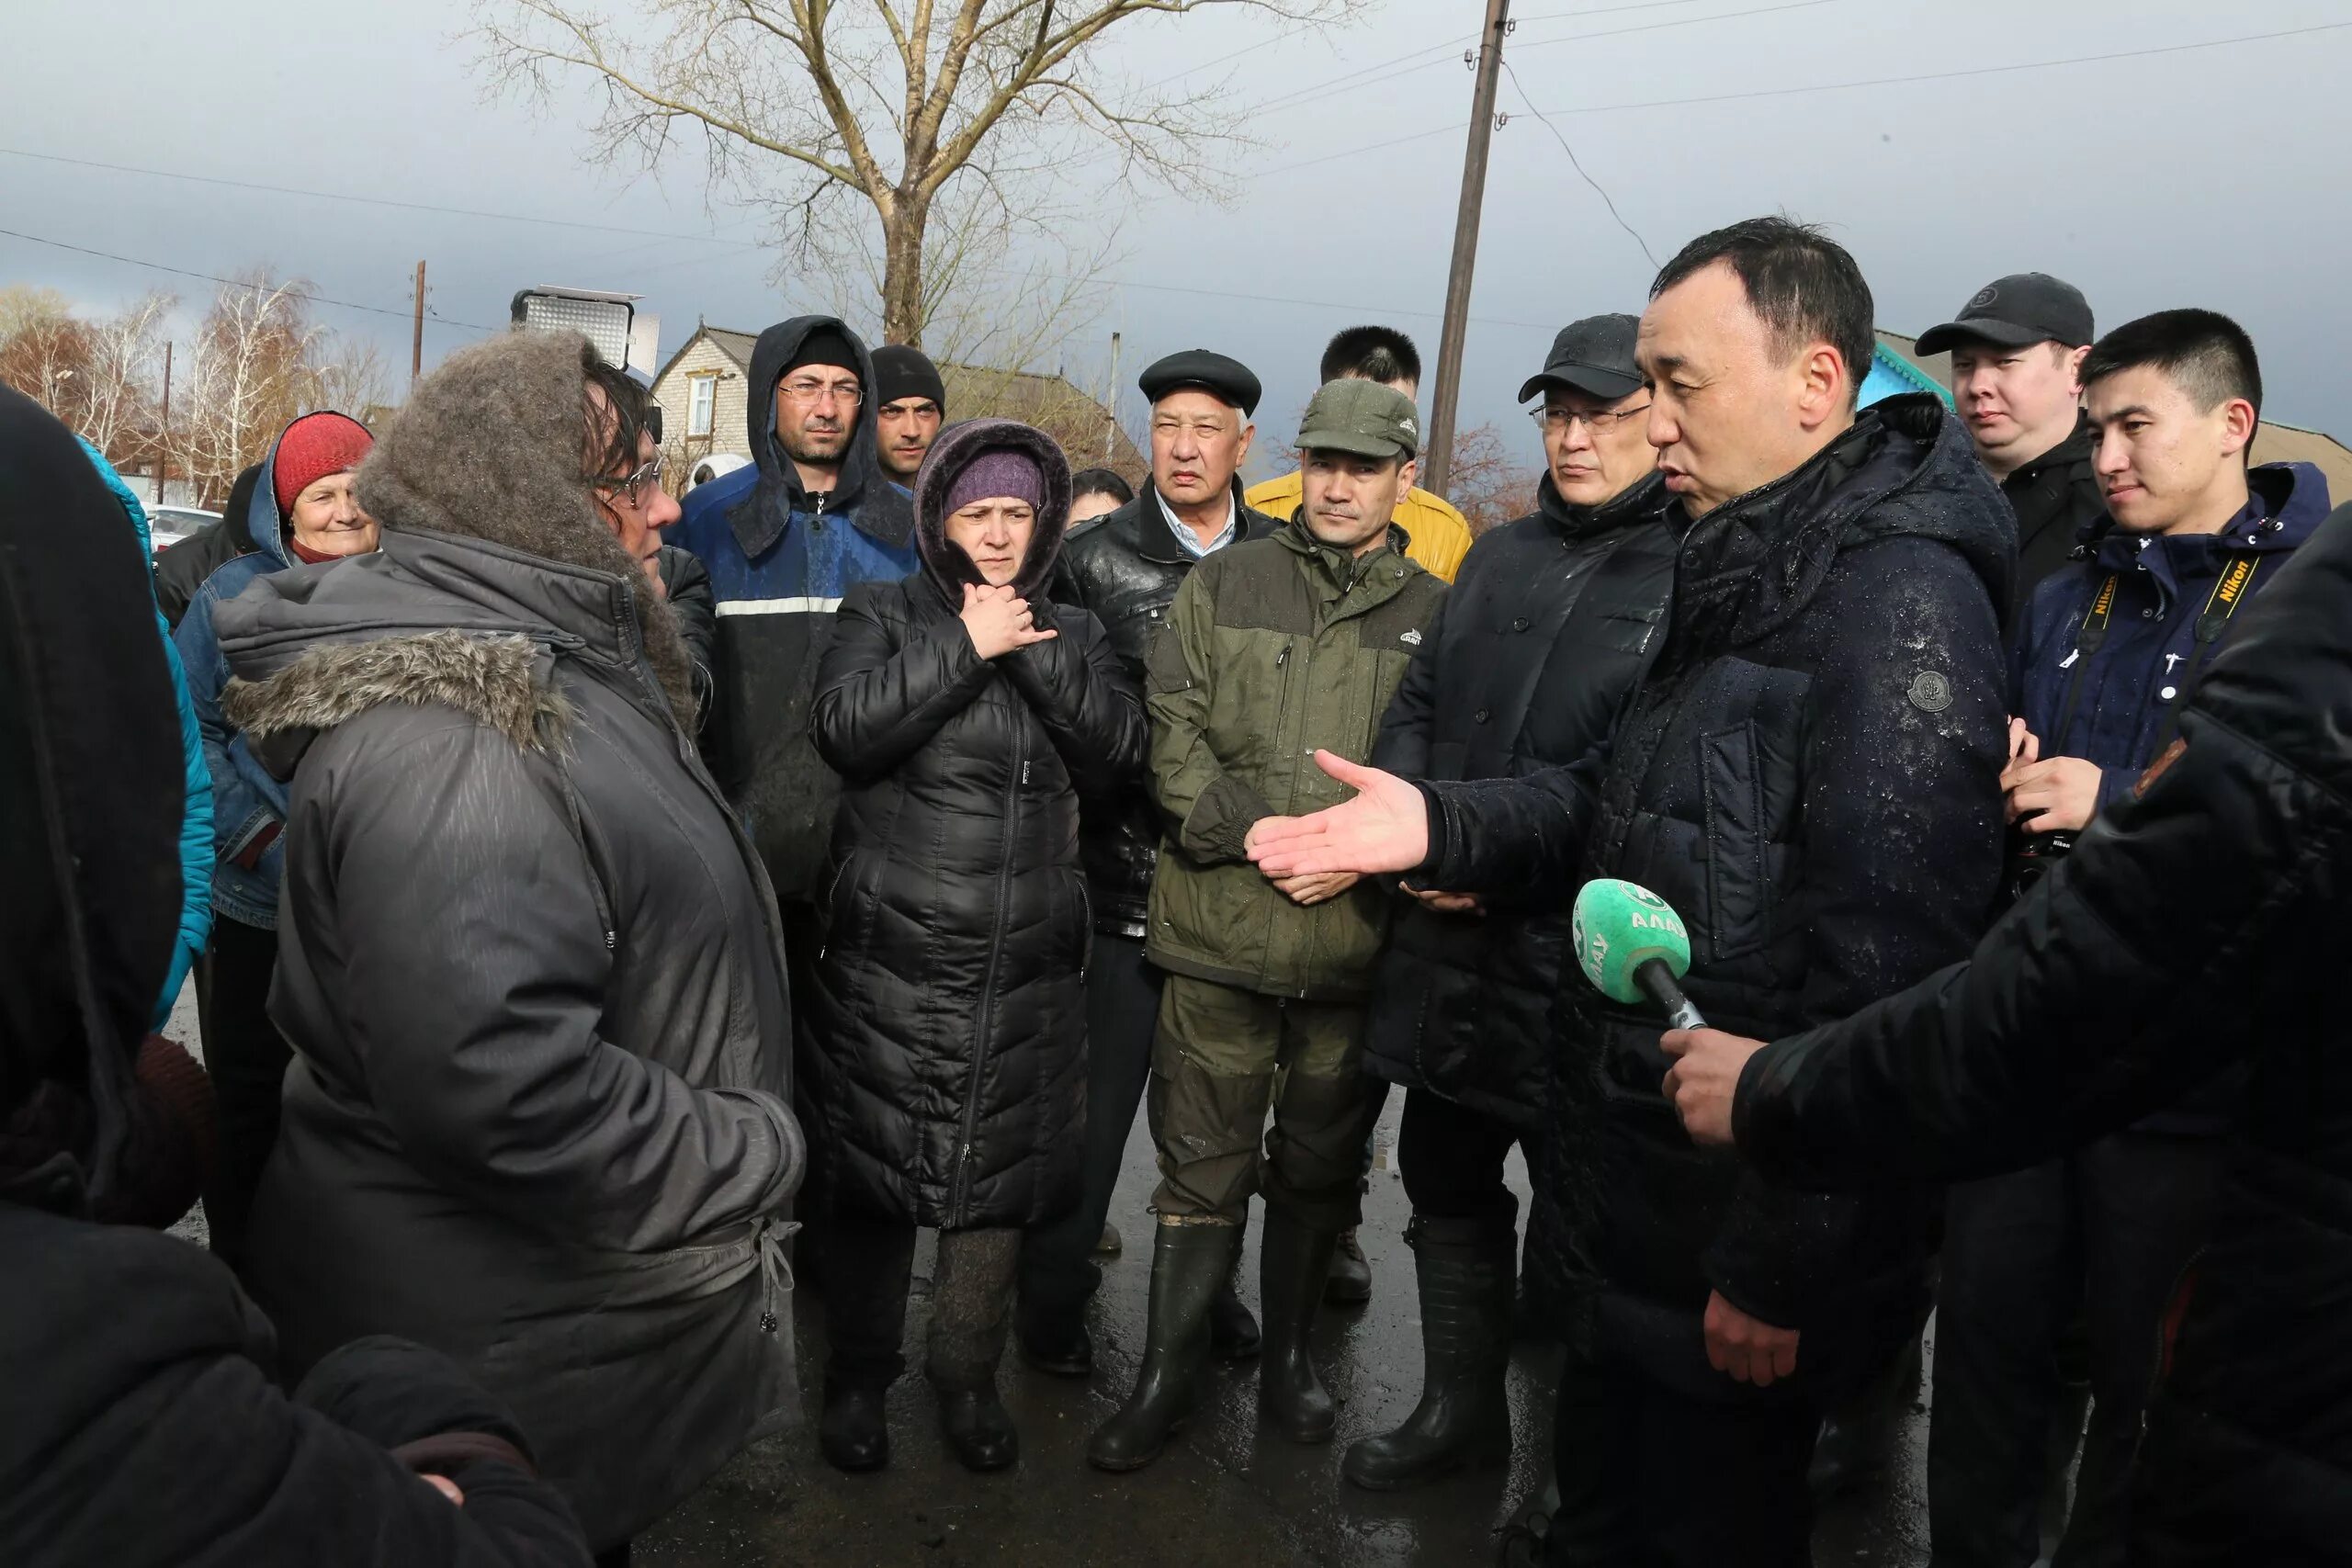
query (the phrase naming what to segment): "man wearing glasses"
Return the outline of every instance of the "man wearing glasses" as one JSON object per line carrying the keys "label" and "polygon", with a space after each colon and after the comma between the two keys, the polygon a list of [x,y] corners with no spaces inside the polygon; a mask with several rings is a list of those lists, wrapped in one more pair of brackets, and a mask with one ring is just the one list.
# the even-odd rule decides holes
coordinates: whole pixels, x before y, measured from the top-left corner
{"label": "man wearing glasses", "polygon": [[[1547,466],[1532,513],[1484,536],[1466,555],[1451,594],[1388,709],[1373,762],[1388,772],[1434,780],[1503,778],[1577,761],[1600,744],[1661,641],[1678,540],[1645,423],[1650,399],[1634,356],[1638,319],[1615,313],[1580,320],[1559,333],[1543,369],[1520,389],[1542,434]],[[1546,1191],[1541,1142],[1549,1018],[1565,944],[1566,907],[1523,908],[1406,880],[1387,955],[1375,978],[1363,1064],[1369,1075],[1407,1089],[1397,1160],[1415,1214],[1407,1235],[1415,1253],[1425,1359],[1421,1401],[1401,1427],[1352,1444],[1341,1467],[1351,1483],[1381,1491],[1420,1484],[1472,1462],[1502,1462],[1512,1444],[1505,1389],[1517,1263],[1517,1201],[1503,1180],[1512,1144],[1525,1143],[1539,1192]]]}
{"label": "man wearing glasses", "polygon": [[[857,582],[898,581],[916,569],[910,499],[879,467],[872,358],[865,344],[839,319],[809,315],[776,323],[759,335],[752,359],[747,422],[753,465],[696,488],[687,496],[676,541],[701,559],[710,575],[718,625],[715,701],[702,737],[706,759],[756,845],[781,908],[796,1004],[812,990],[807,976],[822,940],[815,906],[839,794],[839,782],[817,754],[808,734],[812,685],[842,596]],[[796,1071],[804,1126],[822,1125],[807,1096],[813,1075]]]}

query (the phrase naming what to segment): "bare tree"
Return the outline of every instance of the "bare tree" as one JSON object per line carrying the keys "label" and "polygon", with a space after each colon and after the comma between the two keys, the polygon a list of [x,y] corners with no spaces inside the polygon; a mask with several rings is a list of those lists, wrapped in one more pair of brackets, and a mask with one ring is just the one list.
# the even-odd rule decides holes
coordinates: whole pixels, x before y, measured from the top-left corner
{"label": "bare tree", "polygon": [[266,269],[255,269],[236,282],[223,286],[197,333],[185,383],[185,414],[175,413],[170,435],[172,463],[192,482],[201,504],[213,505],[225,497],[240,469],[262,457],[280,430],[300,413],[317,406],[318,378],[312,360],[323,333],[308,317],[306,282],[273,278]]}
{"label": "bare tree", "polygon": [[379,345],[371,341],[326,333],[314,342],[311,400],[316,407],[337,410],[366,423],[371,412],[383,409],[390,402],[390,378]]}
{"label": "bare tree", "polygon": [[152,291],[112,318],[94,324],[89,334],[88,385],[81,400],[80,433],[113,462],[124,464],[151,456],[155,438],[158,359],[164,327],[177,302],[172,296]]}
{"label": "bare tree", "polygon": [[1455,433],[1448,480],[1448,500],[1464,514],[1475,537],[1534,510],[1537,486],[1543,474],[1542,467],[1515,459],[1496,425],[1489,423]]}
{"label": "bare tree", "polygon": [[52,290],[17,288],[0,304],[0,382],[32,399],[66,423],[79,427],[90,387],[94,333],[91,325],[74,317],[64,298]]}
{"label": "bare tree", "polygon": [[1114,80],[1096,46],[1110,28],[1139,17],[1182,17],[1215,7],[1248,7],[1282,20],[1318,24],[1346,15],[1351,0],[649,0],[616,21],[590,0],[481,0],[481,63],[494,84],[544,98],[557,74],[586,73],[605,87],[605,109],[595,130],[602,156],[633,149],[650,168],[669,150],[674,130],[699,129],[708,174],[771,210],[781,240],[831,270],[841,270],[843,237],[873,244],[884,341],[919,344],[939,297],[925,290],[928,227],[943,198],[993,209],[1012,231],[1035,231],[1035,193],[1089,153],[1108,152],[1120,164],[1114,186],[1139,178],[1189,197],[1223,197],[1214,155],[1245,144],[1219,88],[1181,89]]}

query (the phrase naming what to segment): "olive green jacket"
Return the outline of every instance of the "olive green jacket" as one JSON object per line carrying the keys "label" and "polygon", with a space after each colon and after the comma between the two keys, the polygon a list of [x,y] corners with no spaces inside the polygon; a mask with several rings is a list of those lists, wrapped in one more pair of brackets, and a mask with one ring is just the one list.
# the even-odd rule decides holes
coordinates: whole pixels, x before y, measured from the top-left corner
{"label": "olive green jacket", "polygon": [[1266,993],[1323,1001],[1362,998],[1385,931],[1391,895],[1370,880],[1323,904],[1302,908],[1276,890],[1245,858],[1244,837],[1261,817],[1308,813],[1340,802],[1351,793],[1313,763],[1317,748],[1360,761],[1368,758],[1388,704],[1445,594],[1445,583],[1406,558],[1395,529],[1386,544],[1358,559],[1314,542],[1295,519],[1272,537],[1233,545],[1204,558],[1180,589],[1148,660],[1151,789],[1166,823],[1149,900],[1148,957],[1166,970]]}

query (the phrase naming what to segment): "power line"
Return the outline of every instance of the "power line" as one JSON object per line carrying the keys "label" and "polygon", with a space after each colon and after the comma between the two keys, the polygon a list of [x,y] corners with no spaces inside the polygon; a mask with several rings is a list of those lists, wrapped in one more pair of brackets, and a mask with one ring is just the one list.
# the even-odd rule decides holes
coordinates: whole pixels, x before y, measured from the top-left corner
{"label": "power line", "polygon": [[1644,238],[1623,217],[1609,194],[1586,169],[1565,137],[1540,110],[1536,109],[1509,60],[1505,59],[1501,63],[1514,88],[1537,119],[1555,135],[1574,169],[1601,199],[1617,225],[1634,240],[1654,269],[1660,265]]}
{"label": "power line", "polygon": [[[203,280],[255,292],[261,292],[266,286],[248,279],[232,278],[155,263],[6,229],[0,229],[1,236],[167,274]],[[288,297],[313,304],[413,320],[413,307],[391,309],[335,299],[313,293],[288,290]],[[462,321],[428,312],[428,318],[443,324],[493,334],[505,329]]]}
{"label": "power line", "polygon": [[660,231],[534,215],[469,209],[339,191],[324,191],[117,164],[0,146],[0,155],[100,170],[253,191],[429,213],[599,231],[657,240],[685,241],[757,249],[762,242],[726,239],[717,235]]}
{"label": "power line", "polygon": [[1520,43],[1519,52],[1562,43],[1623,36],[1683,28],[1836,4],[1841,0],[1788,0],[1784,3],[1730,12],[1724,12],[1591,32],[1565,34]]}

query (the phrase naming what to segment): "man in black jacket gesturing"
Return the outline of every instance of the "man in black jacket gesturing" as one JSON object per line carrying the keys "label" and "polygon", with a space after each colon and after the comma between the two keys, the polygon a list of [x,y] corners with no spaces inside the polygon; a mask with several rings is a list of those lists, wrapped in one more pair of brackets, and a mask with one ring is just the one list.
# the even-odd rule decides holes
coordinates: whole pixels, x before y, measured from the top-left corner
{"label": "man in black jacket gesturing", "polygon": [[[1387,713],[1373,762],[1394,773],[1442,780],[1498,778],[1577,761],[1601,742],[1661,640],[1678,539],[1662,516],[1670,502],[1645,434],[1649,399],[1634,355],[1637,318],[1621,314],[1589,317],[1564,329],[1520,397],[1537,396],[1547,463],[1534,511],[1476,543]],[[1364,1070],[1407,1089],[1397,1158],[1415,1215],[1407,1235],[1415,1253],[1426,1364],[1421,1402],[1401,1427],[1352,1444],[1342,1471],[1354,1483],[1378,1491],[1420,1483],[1472,1461],[1500,1461],[1512,1440],[1503,1385],[1513,1295],[1517,1201],[1503,1180],[1510,1146],[1524,1141],[1539,1185],[1550,1010],[1562,960],[1566,921],[1558,908],[1491,901],[1408,883],[1370,1008]],[[1539,1198],[1538,1216],[1557,1213],[1556,1194]]]}
{"label": "man in black jacket gesturing", "polygon": [[[1996,605],[2006,603],[2014,537],[2005,504],[1941,402],[1922,394],[1854,412],[1856,373],[1872,353],[1871,296],[1850,255],[1810,229],[1760,218],[1694,240],[1657,276],[1637,353],[1653,395],[1648,434],[1687,526],[1667,640],[1604,753],[1523,778],[1416,784],[1380,771],[1325,763],[1359,795],[1315,816],[1258,829],[1251,855],[1269,874],[1399,871],[1445,890],[1563,900],[1584,876],[1620,876],[1650,887],[1680,911],[1692,934],[1689,995],[1712,1018],[1827,1021],[1965,953],[1990,906],[1999,874],[2004,704]],[[1555,1077],[1560,1149],[1575,1152],[1565,1273],[1575,1291],[1555,1453],[1564,1496],[1546,1542],[1555,1561],[1777,1565],[1808,1561],[1811,1513],[1804,1474],[1820,1413],[1875,1373],[1911,1330],[1923,1290],[1928,1205],[1907,1186],[1833,1198],[1787,1192],[1690,1144],[1663,1098],[1657,1021],[1568,981]]]}

